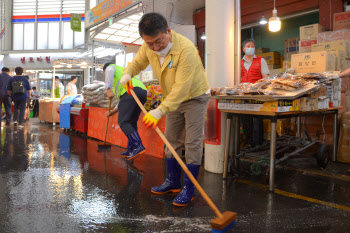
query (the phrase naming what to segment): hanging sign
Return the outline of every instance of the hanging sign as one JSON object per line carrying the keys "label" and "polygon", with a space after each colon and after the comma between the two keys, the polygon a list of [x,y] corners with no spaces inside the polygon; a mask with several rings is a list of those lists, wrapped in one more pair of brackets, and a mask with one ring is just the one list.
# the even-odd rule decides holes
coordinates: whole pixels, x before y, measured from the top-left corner
{"label": "hanging sign", "polygon": [[105,0],[90,10],[86,12],[85,17],[85,27],[87,28],[108,18],[114,14],[132,4],[138,1],[126,0]]}
{"label": "hanging sign", "polygon": [[81,14],[77,14],[71,13],[70,15],[71,29],[74,31],[81,32]]}

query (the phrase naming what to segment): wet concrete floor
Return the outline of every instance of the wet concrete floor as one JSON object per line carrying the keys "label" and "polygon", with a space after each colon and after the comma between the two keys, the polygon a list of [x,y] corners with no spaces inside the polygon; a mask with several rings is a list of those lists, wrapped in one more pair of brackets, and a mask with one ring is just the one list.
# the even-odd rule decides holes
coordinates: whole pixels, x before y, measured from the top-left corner
{"label": "wet concrete floor", "polygon": [[[163,160],[146,155],[140,156],[132,163],[121,159],[119,154],[125,149],[113,146],[111,152],[97,153],[97,141],[72,133],[66,132],[52,125],[39,123],[38,119],[31,119],[25,125],[24,129],[16,130],[12,127],[2,127],[1,137],[0,170],[0,232],[118,232],[122,233],[133,232],[210,232],[210,222],[216,216],[196,190],[194,202],[183,208],[173,207],[172,201],[176,195],[153,196],[150,192],[151,187],[163,183]],[[236,226],[228,232],[350,232],[350,176],[343,173],[338,175],[337,170],[350,169],[350,165],[333,163],[330,170],[319,171],[312,158],[293,158],[276,169],[276,192],[272,193],[267,190],[267,175],[252,176],[248,170],[250,165],[248,160],[242,162],[240,177],[231,176],[224,182],[221,175],[207,172],[202,168],[199,177],[199,182],[220,210],[238,212],[238,218]]]}

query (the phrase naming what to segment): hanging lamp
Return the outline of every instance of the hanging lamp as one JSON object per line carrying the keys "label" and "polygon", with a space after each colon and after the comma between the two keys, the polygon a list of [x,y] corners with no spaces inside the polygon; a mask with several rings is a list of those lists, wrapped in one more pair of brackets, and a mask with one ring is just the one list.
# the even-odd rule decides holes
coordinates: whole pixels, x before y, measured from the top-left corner
{"label": "hanging lamp", "polygon": [[269,20],[269,30],[272,32],[276,32],[280,30],[281,28],[281,21],[279,17],[277,15],[277,11],[275,5],[275,0],[274,1],[274,8],[272,12],[273,14],[271,18]]}
{"label": "hanging lamp", "polygon": [[264,0],[263,2],[263,13],[262,17],[259,22],[259,24],[263,25],[267,24],[267,21],[264,15]]}

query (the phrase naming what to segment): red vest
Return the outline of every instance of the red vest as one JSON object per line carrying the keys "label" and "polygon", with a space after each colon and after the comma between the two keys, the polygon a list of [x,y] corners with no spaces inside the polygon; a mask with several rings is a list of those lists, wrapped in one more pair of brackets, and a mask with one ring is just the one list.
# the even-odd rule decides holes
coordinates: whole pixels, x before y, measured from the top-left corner
{"label": "red vest", "polygon": [[253,59],[252,63],[248,71],[245,69],[244,65],[244,61],[242,58],[241,63],[241,83],[247,82],[254,83],[258,80],[261,79],[262,79],[261,68],[261,57],[256,56],[258,57],[254,58]]}

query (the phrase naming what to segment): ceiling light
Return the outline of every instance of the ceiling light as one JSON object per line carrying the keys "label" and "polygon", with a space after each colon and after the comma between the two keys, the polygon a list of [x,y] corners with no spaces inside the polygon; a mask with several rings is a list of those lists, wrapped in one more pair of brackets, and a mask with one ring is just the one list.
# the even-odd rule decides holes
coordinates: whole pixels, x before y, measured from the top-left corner
{"label": "ceiling light", "polygon": [[274,5],[273,14],[271,18],[269,20],[269,30],[272,32],[276,32],[280,30],[281,28],[281,21],[279,17],[277,17],[277,11],[275,7],[275,0],[274,1]]}
{"label": "ceiling light", "polygon": [[267,24],[267,21],[265,17],[263,16],[265,15],[263,15],[259,22],[259,24],[263,25]]}
{"label": "ceiling light", "polygon": [[206,40],[206,36],[204,32],[201,34],[201,39],[204,40]]}

